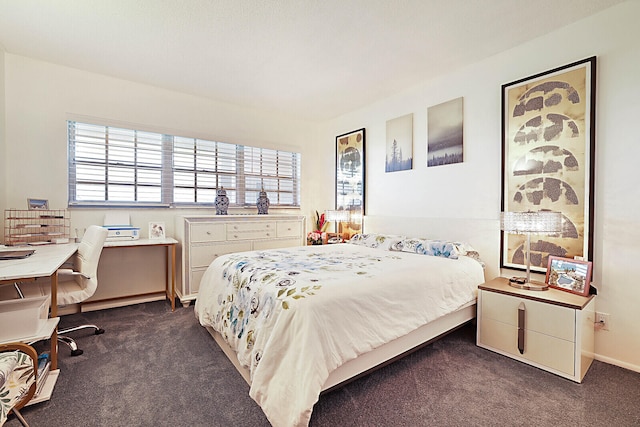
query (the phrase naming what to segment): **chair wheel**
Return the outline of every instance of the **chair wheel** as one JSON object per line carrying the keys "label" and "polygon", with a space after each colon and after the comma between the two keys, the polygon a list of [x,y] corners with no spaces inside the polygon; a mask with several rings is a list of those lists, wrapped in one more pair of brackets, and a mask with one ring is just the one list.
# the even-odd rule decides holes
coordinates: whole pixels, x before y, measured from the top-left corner
{"label": "chair wheel", "polygon": [[95,331],[95,335],[99,335],[105,333],[105,330],[101,328],[99,328]]}
{"label": "chair wheel", "polygon": [[83,354],[83,350],[81,349],[75,349],[77,350],[72,350],[71,352],[71,356],[78,356]]}

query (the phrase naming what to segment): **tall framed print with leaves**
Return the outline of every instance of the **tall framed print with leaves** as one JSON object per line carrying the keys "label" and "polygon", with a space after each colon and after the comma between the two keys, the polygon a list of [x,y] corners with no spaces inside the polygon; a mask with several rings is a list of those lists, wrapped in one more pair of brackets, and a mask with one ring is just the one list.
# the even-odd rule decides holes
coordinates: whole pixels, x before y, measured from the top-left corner
{"label": "tall framed print with leaves", "polygon": [[338,231],[345,237],[349,237],[354,234],[362,232],[363,217],[365,212],[365,129],[363,128],[336,137],[336,210],[343,210],[349,212],[348,220],[338,224]]}
{"label": "tall framed print with leaves", "polygon": [[[510,83],[502,85],[502,211],[522,212],[548,210],[561,212],[563,216],[563,231],[556,236],[531,235],[531,271],[546,272],[549,256],[568,258],[580,257],[590,261],[593,250],[593,197],[594,175],[595,131],[596,57],[592,57]],[[501,243],[501,267],[521,269],[525,267],[525,236],[503,233]]]}

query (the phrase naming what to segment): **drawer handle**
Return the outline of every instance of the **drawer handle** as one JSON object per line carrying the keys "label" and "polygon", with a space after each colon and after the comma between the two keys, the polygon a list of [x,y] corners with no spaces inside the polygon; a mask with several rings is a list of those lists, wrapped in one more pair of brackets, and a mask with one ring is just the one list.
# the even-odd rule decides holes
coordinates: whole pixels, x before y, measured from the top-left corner
{"label": "drawer handle", "polygon": [[234,238],[238,238],[238,235],[234,235]]}
{"label": "drawer handle", "polygon": [[207,235],[211,235],[211,232],[209,231],[206,232]]}
{"label": "drawer handle", "polygon": [[518,308],[518,349],[520,354],[524,354],[525,324],[525,314],[526,310],[525,306],[523,302],[521,302]]}

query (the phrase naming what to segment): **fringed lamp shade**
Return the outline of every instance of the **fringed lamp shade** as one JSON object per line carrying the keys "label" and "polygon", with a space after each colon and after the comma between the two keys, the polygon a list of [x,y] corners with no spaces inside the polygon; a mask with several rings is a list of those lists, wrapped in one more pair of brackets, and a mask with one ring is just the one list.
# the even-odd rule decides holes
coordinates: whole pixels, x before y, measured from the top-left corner
{"label": "fringed lamp shade", "polygon": [[527,236],[526,245],[526,279],[513,277],[515,278],[510,279],[510,284],[515,287],[533,290],[544,290],[548,288],[548,285],[541,283],[535,283],[530,280],[530,238],[531,234],[556,234],[562,232],[562,215],[560,212],[546,211],[529,212],[501,212],[501,229],[505,232],[511,234],[523,234]]}
{"label": "fringed lamp shade", "polygon": [[342,222],[348,222],[350,219],[350,212],[347,210],[325,210],[325,217],[327,221],[335,221],[335,228],[336,234],[339,230],[339,224]]}
{"label": "fringed lamp shade", "polygon": [[562,215],[560,212],[546,211],[540,211],[536,212],[503,212],[501,215],[501,229],[510,234],[555,234],[562,231]]}

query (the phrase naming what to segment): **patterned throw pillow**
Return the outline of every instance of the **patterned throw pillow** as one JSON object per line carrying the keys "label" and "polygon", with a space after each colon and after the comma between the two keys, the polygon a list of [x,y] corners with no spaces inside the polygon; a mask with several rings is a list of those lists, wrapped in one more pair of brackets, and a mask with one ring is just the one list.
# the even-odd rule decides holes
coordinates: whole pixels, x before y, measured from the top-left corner
{"label": "patterned throw pillow", "polygon": [[425,255],[436,256],[452,259],[456,259],[460,256],[470,255],[475,254],[477,257],[477,253],[472,247],[465,243],[461,242],[454,242],[439,240],[412,238],[401,240],[392,250]]}
{"label": "patterned throw pillow", "polygon": [[396,250],[392,247],[397,247],[398,243],[405,239],[405,236],[389,235],[369,233],[370,234],[355,234],[348,242],[352,244],[385,250]]}

